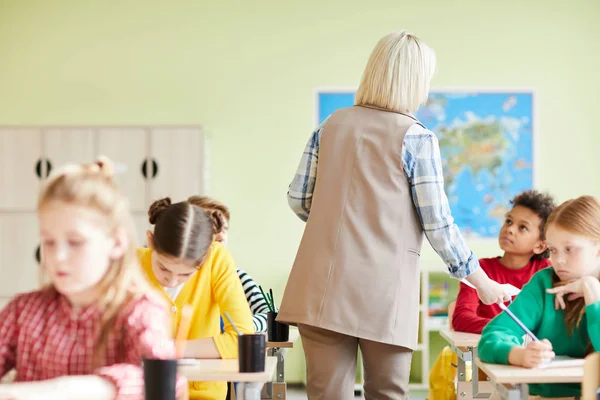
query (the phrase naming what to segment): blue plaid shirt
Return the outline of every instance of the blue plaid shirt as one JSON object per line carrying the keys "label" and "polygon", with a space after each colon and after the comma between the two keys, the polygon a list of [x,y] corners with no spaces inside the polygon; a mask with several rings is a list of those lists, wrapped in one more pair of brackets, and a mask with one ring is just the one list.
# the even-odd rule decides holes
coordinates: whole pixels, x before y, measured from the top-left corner
{"label": "blue plaid shirt", "polygon": [[[466,244],[451,214],[447,197],[444,191],[444,181],[438,140],[435,134],[415,123],[409,129],[404,139],[402,153],[403,169],[412,189],[412,198],[417,210],[423,230],[429,242],[447,266],[451,275],[458,279],[468,276],[479,267],[478,261]],[[300,219],[307,221],[310,211],[317,173],[319,146],[324,121],[313,133],[304,151],[295,176],[289,187],[288,202],[291,208]]]}

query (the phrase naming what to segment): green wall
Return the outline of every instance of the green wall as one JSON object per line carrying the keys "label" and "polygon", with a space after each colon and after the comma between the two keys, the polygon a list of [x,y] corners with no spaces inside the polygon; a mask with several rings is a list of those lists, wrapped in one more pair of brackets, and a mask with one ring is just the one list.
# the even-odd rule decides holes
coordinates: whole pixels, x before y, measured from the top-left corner
{"label": "green wall", "polygon": [[[285,195],[303,148],[313,128],[313,88],[317,86],[356,86],[367,58],[377,39],[392,30],[407,28],[422,37],[438,52],[438,70],[434,87],[532,87],[537,89],[537,187],[552,190],[560,201],[584,193],[600,194],[600,180],[596,178],[600,160],[595,154],[600,145],[596,119],[599,111],[600,4],[598,0],[559,1],[555,0],[502,1],[497,0],[429,1],[375,0],[370,2],[351,0],[265,1],[45,0],[0,0],[0,124],[130,124],[203,123],[211,136],[210,194],[232,206],[231,249],[239,266],[251,272],[265,287],[273,287],[276,299],[280,299],[304,226],[288,209]],[[303,356],[297,349],[289,354],[288,381],[303,380]],[[495,243],[473,242],[477,256],[491,256],[499,252]],[[434,253],[427,248],[422,258],[425,265],[440,264]]]}

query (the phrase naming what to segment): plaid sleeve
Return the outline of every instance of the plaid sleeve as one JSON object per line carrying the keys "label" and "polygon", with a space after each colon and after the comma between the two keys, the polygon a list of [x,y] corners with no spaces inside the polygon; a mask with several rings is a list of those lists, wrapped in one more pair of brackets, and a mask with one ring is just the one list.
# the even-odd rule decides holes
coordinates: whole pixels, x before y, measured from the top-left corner
{"label": "plaid sleeve", "polygon": [[402,157],[405,174],[411,185],[413,201],[416,207],[421,224],[427,238],[431,245],[447,266],[451,275],[458,279],[462,279],[475,271],[479,266],[478,261],[465,242],[451,214],[447,197],[444,190],[444,180],[439,145],[436,135],[416,124],[410,128],[405,137],[403,144]]}
{"label": "plaid sleeve", "polygon": [[300,219],[306,222],[309,216],[316,179],[318,156],[321,134],[323,128],[327,120],[324,120],[312,134],[303,153],[294,178],[289,187],[287,195],[289,206]]}
{"label": "plaid sleeve", "polygon": [[[164,359],[172,359],[175,355],[174,342],[170,336],[168,330],[170,325],[167,310],[158,302],[141,299],[134,306],[124,322],[123,341],[125,351],[123,362],[100,368],[96,373],[114,384],[116,389],[116,399],[138,399],[143,398],[144,390],[144,381],[142,365],[143,358]],[[187,391],[188,381],[183,377],[178,377],[176,388],[179,397]]]}

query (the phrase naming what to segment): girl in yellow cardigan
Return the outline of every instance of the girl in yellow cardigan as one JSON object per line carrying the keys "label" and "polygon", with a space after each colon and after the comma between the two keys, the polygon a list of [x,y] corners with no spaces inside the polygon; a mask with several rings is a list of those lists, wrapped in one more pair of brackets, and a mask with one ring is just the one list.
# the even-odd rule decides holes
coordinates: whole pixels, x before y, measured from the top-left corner
{"label": "girl in yellow cardigan", "polygon": [[[182,308],[186,303],[192,305],[194,312],[184,356],[190,358],[230,359],[237,358],[237,336],[232,326],[225,324],[224,333],[221,333],[220,316],[227,312],[242,333],[254,333],[251,313],[232,258],[228,251],[219,243],[213,241],[213,233],[211,221],[204,210],[187,202],[171,203],[170,197],[152,203],[148,213],[150,223],[155,225],[154,232],[147,231],[147,236],[149,248],[138,249],[139,260],[150,282],[165,298],[169,303],[174,329],[178,326]],[[225,382],[190,382],[190,399],[216,399],[221,400],[226,397],[227,389]]]}

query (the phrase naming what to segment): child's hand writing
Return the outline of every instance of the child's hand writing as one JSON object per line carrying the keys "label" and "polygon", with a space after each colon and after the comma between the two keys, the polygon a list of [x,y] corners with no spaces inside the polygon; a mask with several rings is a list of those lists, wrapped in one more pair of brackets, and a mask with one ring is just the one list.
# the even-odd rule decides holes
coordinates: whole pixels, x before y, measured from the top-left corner
{"label": "child's hand writing", "polygon": [[508,360],[510,364],[527,368],[535,368],[542,364],[551,360],[555,357],[555,353],[552,350],[552,344],[546,339],[530,342],[525,348],[521,347],[516,347],[511,350],[509,354]]}

